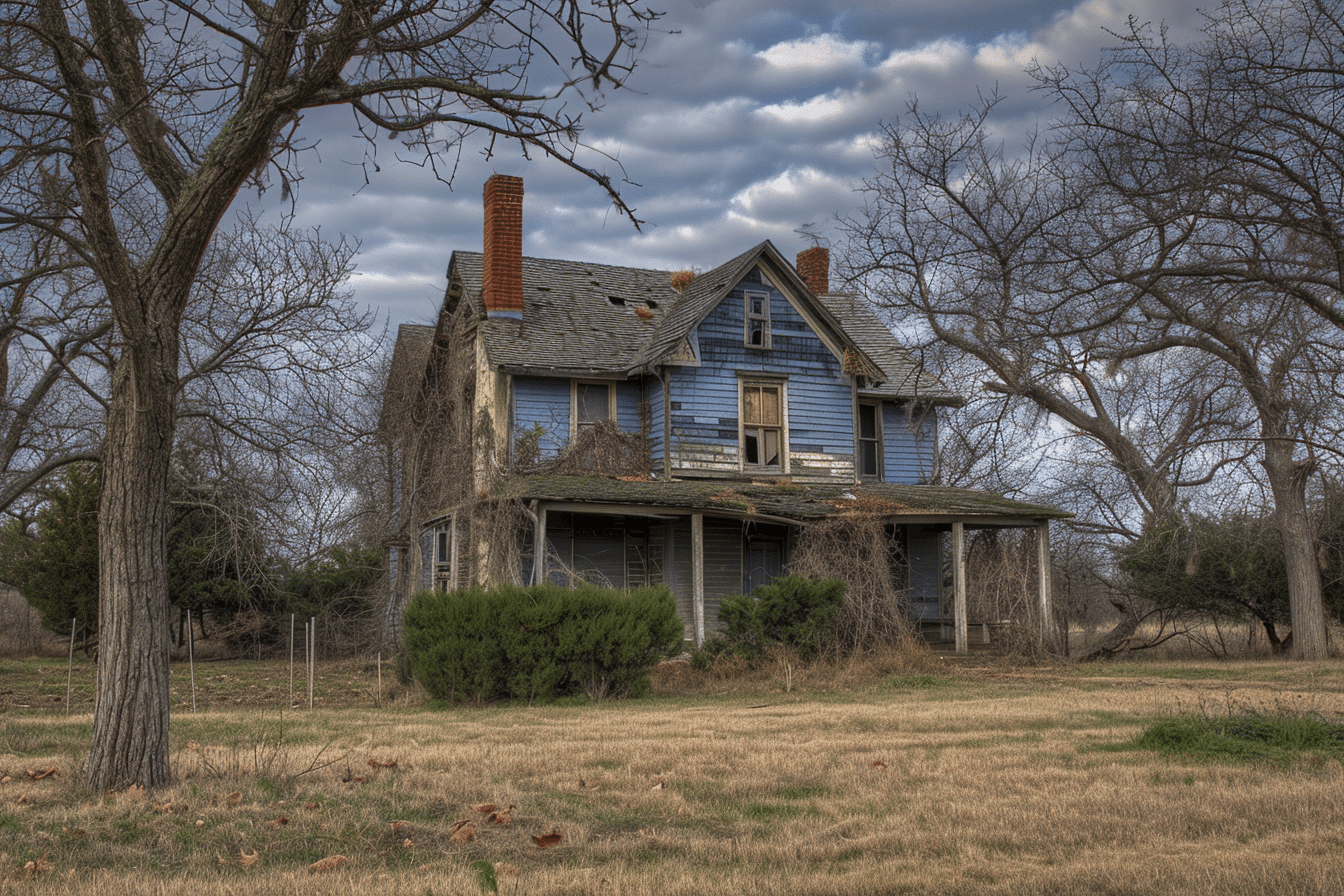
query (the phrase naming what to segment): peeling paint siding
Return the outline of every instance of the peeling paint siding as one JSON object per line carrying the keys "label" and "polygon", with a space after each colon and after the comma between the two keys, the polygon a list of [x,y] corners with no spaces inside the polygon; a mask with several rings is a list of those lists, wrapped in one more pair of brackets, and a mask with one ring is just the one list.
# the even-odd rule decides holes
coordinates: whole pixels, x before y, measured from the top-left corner
{"label": "peeling paint siding", "polygon": [[936,411],[933,407],[920,411],[912,428],[908,404],[887,401],[882,406],[885,481],[900,484],[928,484],[934,473],[937,444],[937,422]]}
{"label": "peeling paint siding", "polygon": [[[836,358],[783,296],[770,284],[740,284],[701,322],[696,332],[701,351],[702,367],[674,370],[669,381],[671,405],[671,444],[673,473],[731,474],[739,472],[739,370],[787,377],[787,422],[791,474],[826,481],[854,479],[854,443],[851,384]],[[763,350],[743,345],[744,289],[770,293],[771,349]]]}
{"label": "peeling paint siding", "polygon": [[532,377],[514,377],[513,384],[514,391],[513,426],[514,438],[530,433],[537,424],[545,431],[539,443],[540,458],[553,457],[560,453],[568,443],[570,426],[570,383],[568,379]]}

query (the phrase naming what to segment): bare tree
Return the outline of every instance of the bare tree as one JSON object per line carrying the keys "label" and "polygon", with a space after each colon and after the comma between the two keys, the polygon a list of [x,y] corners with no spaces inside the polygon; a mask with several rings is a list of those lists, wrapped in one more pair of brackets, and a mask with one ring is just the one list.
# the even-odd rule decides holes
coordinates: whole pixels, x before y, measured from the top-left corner
{"label": "bare tree", "polygon": [[1109,238],[1119,251],[1093,258],[1089,277],[1138,313],[1108,354],[1117,359],[1173,350],[1196,351],[1228,371],[1251,411],[1287,565],[1295,656],[1323,659],[1327,648],[1319,568],[1306,492],[1320,461],[1317,448],[1335,441],[1321,432],[1337,416],[1344,313],[1344,120],[1344,10],[1325,0],[1226,0],[1207,16],[1204,41],[1190,47],[1170,47],[1163,33],[1130,20],[1121,42],[1094,70],[1036,69],[1041,86],[1064,103],[1059,135],[1099,214],[1104,208]]}
{"label": "bare tree", "polygon": [[[1326,654],[1324,617],[1306,489],[1339,418],[1344,245],[1335,238],[1344,187],[1338,5],[1304,0],[1229,0],[1210,15],[1204,43],[1178,49],[1132,20],[1121,45],[1092,70],[1035,69],[1040,83],[1065,109],[1044,138],[1011,157],[987,135],[992,96],[974,113],[947,123],[913,108],[903,125],[888,130],[883,169],[867,187],[872,203],[850,226],[854,273],[926,324],[930,334],[980,362],[994,375],[986,389],[1032,405],[1107,453],[1104,470],[1077,451],[1058,468],[1084,506],[1110,509],[1092,524],[1113,536],[1134,538],[1138,524],[1176,513],[1194,490],[1246,490],[1265,480],[1289,569],[1295,656],[1318,659]],[[1119,484],[1129,491],[1133,502],[1116,503]]]}
{"label": "bare tree", "polygon": [[593,109],[604,87],[621,85],[652,15],[626,0],[471,0],[422,4],[365,0],[230,4],[120,0],[34,0],[5,5],[0,74],[0,225],[12,232],[54,236],[96,276],[111,315],[119,351],[112,369],[103,456],[100,658],[88,784],[98,792],[134,783],[152,787],[168,782],[167,589],[163,535],[167,528],[169,468],[176,422],[183,319],[202,261],[238,190],[251,179],[275,177],[286,194],[295,184],[294,155],[302,150],[299,116],[305,108],[341,105],[351,108],[363,133],[394,132],[432,162],[473,131],[551,156],[599,182],[628,216],[611,177],[578,157],[579,116],[565,107],[569,97]]}

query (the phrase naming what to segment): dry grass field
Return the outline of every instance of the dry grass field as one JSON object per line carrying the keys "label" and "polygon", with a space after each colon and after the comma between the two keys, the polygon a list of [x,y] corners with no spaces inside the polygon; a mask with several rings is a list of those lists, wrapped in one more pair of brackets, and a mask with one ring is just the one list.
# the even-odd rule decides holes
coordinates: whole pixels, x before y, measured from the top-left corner
{"label": "dry grass field", "polygon": [[661,671],[655,696],[643,700],[544,706],[442,707],[428,703],[367,663],[319,666],[315,709],[289,705],[287,666],[263,663],[197,664],[197,711],[192,713],[186,667],[174,667],[173,759],[178,783],[167,791],[94,797],[79,786],[79,761],[89,729],[89,666],[77,666],[75,696],[67,716],[63,660],[0,661],[0,894],[476,894],[820,894],[907,893],[1339,894],[1344,890],[1344,751],[1309,749],[1251,761],[1198,760],[1141,749],[1133,742],[1150,724],[1179,716],[1264,715],[1344,720],[1344,665],[1264,661],[1020,667],[925,656],[877,664],[799,669],[782,662],[751,677],[695,673],[682,664]]}

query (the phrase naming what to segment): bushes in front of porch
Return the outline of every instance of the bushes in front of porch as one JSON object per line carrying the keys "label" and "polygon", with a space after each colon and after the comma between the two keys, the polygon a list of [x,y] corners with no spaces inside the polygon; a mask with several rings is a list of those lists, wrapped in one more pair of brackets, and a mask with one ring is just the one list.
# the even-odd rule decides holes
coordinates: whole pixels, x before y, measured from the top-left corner
{"label": "bushes in front of porch", "polygon": [[421,592],[405,610],[405,650],[411,673],[433,697],[458,702],[483,702],[506,699],[545,701],[570,694],[585,694],[594,700],[610,696],[637,696],[648,691],[650,668],[681,648],[683,630],[671,592],[660,586],[621,591],[585,585],[573,589],[549,584],[531,587],[515,586],[455,592]]}
{"label": "bushes in front of porch", "polygon": [[724,625],[724,634],[706,643],[703,653],[711,657],[718,653],[731,652],[749,660],[758,657],[767,646],[782,645],[796,650],[800,658],[806,661],[837,647],[837,628],[847,588],[846,582],[835,579],[815,579],[790,574],[753,589],[751,594],[724,600],[719,609],[719,619]]}

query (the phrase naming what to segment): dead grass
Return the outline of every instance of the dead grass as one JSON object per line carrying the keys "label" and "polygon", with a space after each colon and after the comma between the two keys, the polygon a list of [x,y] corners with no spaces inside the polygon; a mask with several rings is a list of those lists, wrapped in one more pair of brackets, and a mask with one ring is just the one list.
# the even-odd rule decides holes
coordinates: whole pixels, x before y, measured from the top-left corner
{"label": "dead grass", "polygon": [[[70,894],[96,888],[118,893],[479,893],[471,862],[501,863],[501,893],[700,894],[708,892],[816,894],[962,892],[991,893],[1336,893],[1344,891],[1344,770],[1337,759],[1308,759],[1288,767],[1181,762],[1142,752],[1109,753],[1103,747],[1131,740],[1151,721],[1210,702],[1273,708],[1287,703],[1344,718],[1344,669],[1339,664],[1235,663],[1098,667],[1017,668],[931,657],[875,673],[837,665],[797,671],[787,692],[776,668],[751,689],[720,682],[723,691],[590,705],[442,710],[411,704],[313,710],[218,707],[173,717],[175,786],[163,792],[96,799],[78,786],[78,761],[90,723],[87,713],[66,719],[58,710],[6,710],[0,722],[0,835],[0,892]],[[511,825],[489,824],[473,805],[514,806]],[[334,871],[309,873],[308,865],[334,854],[349,860]],[[469,819],[475,839],[453,841],[454,824]],[[531,838],[556,830],[562,841],[543,850]],[[849,686],[819,688],[825,674]]]}

